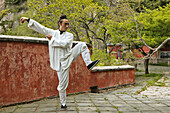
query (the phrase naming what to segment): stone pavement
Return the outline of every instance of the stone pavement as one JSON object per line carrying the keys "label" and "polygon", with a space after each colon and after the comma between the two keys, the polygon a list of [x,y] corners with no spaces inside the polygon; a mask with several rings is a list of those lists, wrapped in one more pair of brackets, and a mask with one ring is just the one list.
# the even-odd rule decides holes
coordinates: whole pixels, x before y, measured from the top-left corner
{"label": "stone pavement", "polygon": [[[144,91],[139,94],[135,93],[140,90],[146,85],[146,81],[150,79],[140,76],[136,78],[136,84],[131,86],[127,86],[102,90],[98,93],[87,93],[72,95],[67,96],[67,104],[68,108],[65,110],[61,110],[60,107],[59,98],[45,99],[38,101],[26,104],[18,105],[7,107],[2,108],[0,109],[0,113],[170,113],[170,87],[168,86],[164,87],[160,87],[152,86],[148,88]],[[168,77],[170,76],[169,73],[165,76]],[[167,82],[168,78],[166,78]]]}

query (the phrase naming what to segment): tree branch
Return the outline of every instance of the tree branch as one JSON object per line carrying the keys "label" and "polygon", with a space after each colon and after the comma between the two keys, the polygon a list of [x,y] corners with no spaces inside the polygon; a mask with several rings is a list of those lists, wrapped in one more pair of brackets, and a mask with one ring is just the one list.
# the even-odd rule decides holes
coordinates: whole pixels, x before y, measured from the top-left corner
{"label": "tree branch", "polygon": [[152,49],[150,50],[155,50],[155,49],[147,45],[145,41],[143,39],[140,33],[139,32],[138,24],[135,18],[135,14],[133,15],[134,19],[134,20],[136,24],[136,30],[138,34],[138,36],[139,36],[141,40],[147,48]]}
{"label": "tree branch", "polygon": [[167,39],[163,41],[161,45],[160,45],[154,50],[150,56],[151,56],[155,53],[166,43],[170,40],[170,38],[167,38]]}
{"label": "tree branch", "polygon": [[105,41],[101,38],[96,38],[94,39],[98,39],[104,42]]}
{"label": "tree branch", "polygon": [[126,8],[128,11],[129,9],[129,11],[132,15],[136,24],[136,30],[138,34],[138,36],[139,36],[141,41],[142,41],[147,48],[149,48],[149,49],[154,51],[155,49],[147,45],[145,41],[143,39],[140,33],[139,34],[139,29],[137,20],[135,18],[135,13],[128,8]]}

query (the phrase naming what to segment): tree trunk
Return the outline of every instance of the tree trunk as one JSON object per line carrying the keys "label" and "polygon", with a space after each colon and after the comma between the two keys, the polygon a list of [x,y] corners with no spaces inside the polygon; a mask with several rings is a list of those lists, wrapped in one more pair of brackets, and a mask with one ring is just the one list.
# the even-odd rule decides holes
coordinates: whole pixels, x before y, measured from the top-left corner
{"label": "tree trunk", "polygon": [[90,36],[88,31],[89,30],[85,28],[87,38],[88,38],[90,44],[92,45],[92,40],[91,42]]}
{"label": "tree trunk", "polygon": [[104,42],[104,49],[107,54],[107,44],[105,40]]}
{"label": "tree trunk", "polygon": [[76,41],[80,41],[79,35],[77,31],[75,32],[76,36]]}
{"label": "tree trunk", "polygon": [[149,74],[149,70],[148,67],[149,63],[149,59],[145,59],[144,62],[145,74]]}

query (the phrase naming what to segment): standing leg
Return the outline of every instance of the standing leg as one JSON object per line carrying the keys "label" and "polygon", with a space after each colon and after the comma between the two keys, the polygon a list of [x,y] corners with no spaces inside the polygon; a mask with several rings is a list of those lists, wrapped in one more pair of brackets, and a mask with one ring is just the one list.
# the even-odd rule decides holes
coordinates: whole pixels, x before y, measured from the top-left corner
{"label": "standing leg", "polygon": [[[90,64],[91,68],[93,66],[94,68],[94,62],[95,62],[95,65],[98,63],[99,59],[98,61],[97,60],[95,61],[93,62],[92,62],[90,57],[90,53],[87,46],[84,42],[81,42],[77,44],[72,50],[72,52],[70,56],[66,58],[62,59],[61,64],[61,68],[60,72],[57,72],[59,80],[59,84],[57,88],[59,92],[61,104],[62,104],[61,109],[63,105],[64,106],[66,106],[62,108],[68,107],[66,105],[66,89],[68,85],[69,79],[69,69],[72,62],[77,59],[80,54],[82,54],[83,59],[88,69],[91,70],[88,68]],[[96,63],[96,61],[98,62]]]}
{"label": "standing leg", "polygon": [[57,90],[59,91],[59,95],[61,104],[61,108],[66,108],[67,107],[66,104],[66,89],[68,85],[69,79],[69,68],[68,68],[64,70],[62,68],[61,71],[57,72],[59,80],[59,86],[58,84]]}
{"label": "standing leg", "polygon": [[66,90],[62,91],[59,91],[59,94],[61,105],[64,106],[66,105]]}

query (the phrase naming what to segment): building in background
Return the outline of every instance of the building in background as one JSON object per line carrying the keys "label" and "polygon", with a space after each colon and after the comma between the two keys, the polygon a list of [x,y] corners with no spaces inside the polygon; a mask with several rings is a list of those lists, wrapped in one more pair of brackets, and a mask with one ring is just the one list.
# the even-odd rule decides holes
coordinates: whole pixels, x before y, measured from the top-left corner
{"label": "building in background", "polygon": [[[168,42],[161,48],[150,58],[149,62],[153,64],[164,63],[169,65],[170,67],[170,41]],[[124,44],[107,44],[107,48],[108,48],[107,50],[110,55],[114,55],[116,59],[121,58],[119,59],[123,59],[123,52],[120,50],[124,48],[123,45]],[[136,56],[138,58],[143,58],[144,56],[136,49],[133,50],[134,56]],[[143,46],[143,50],[147,53],[149,53],[150,49],[145,46]]]}

